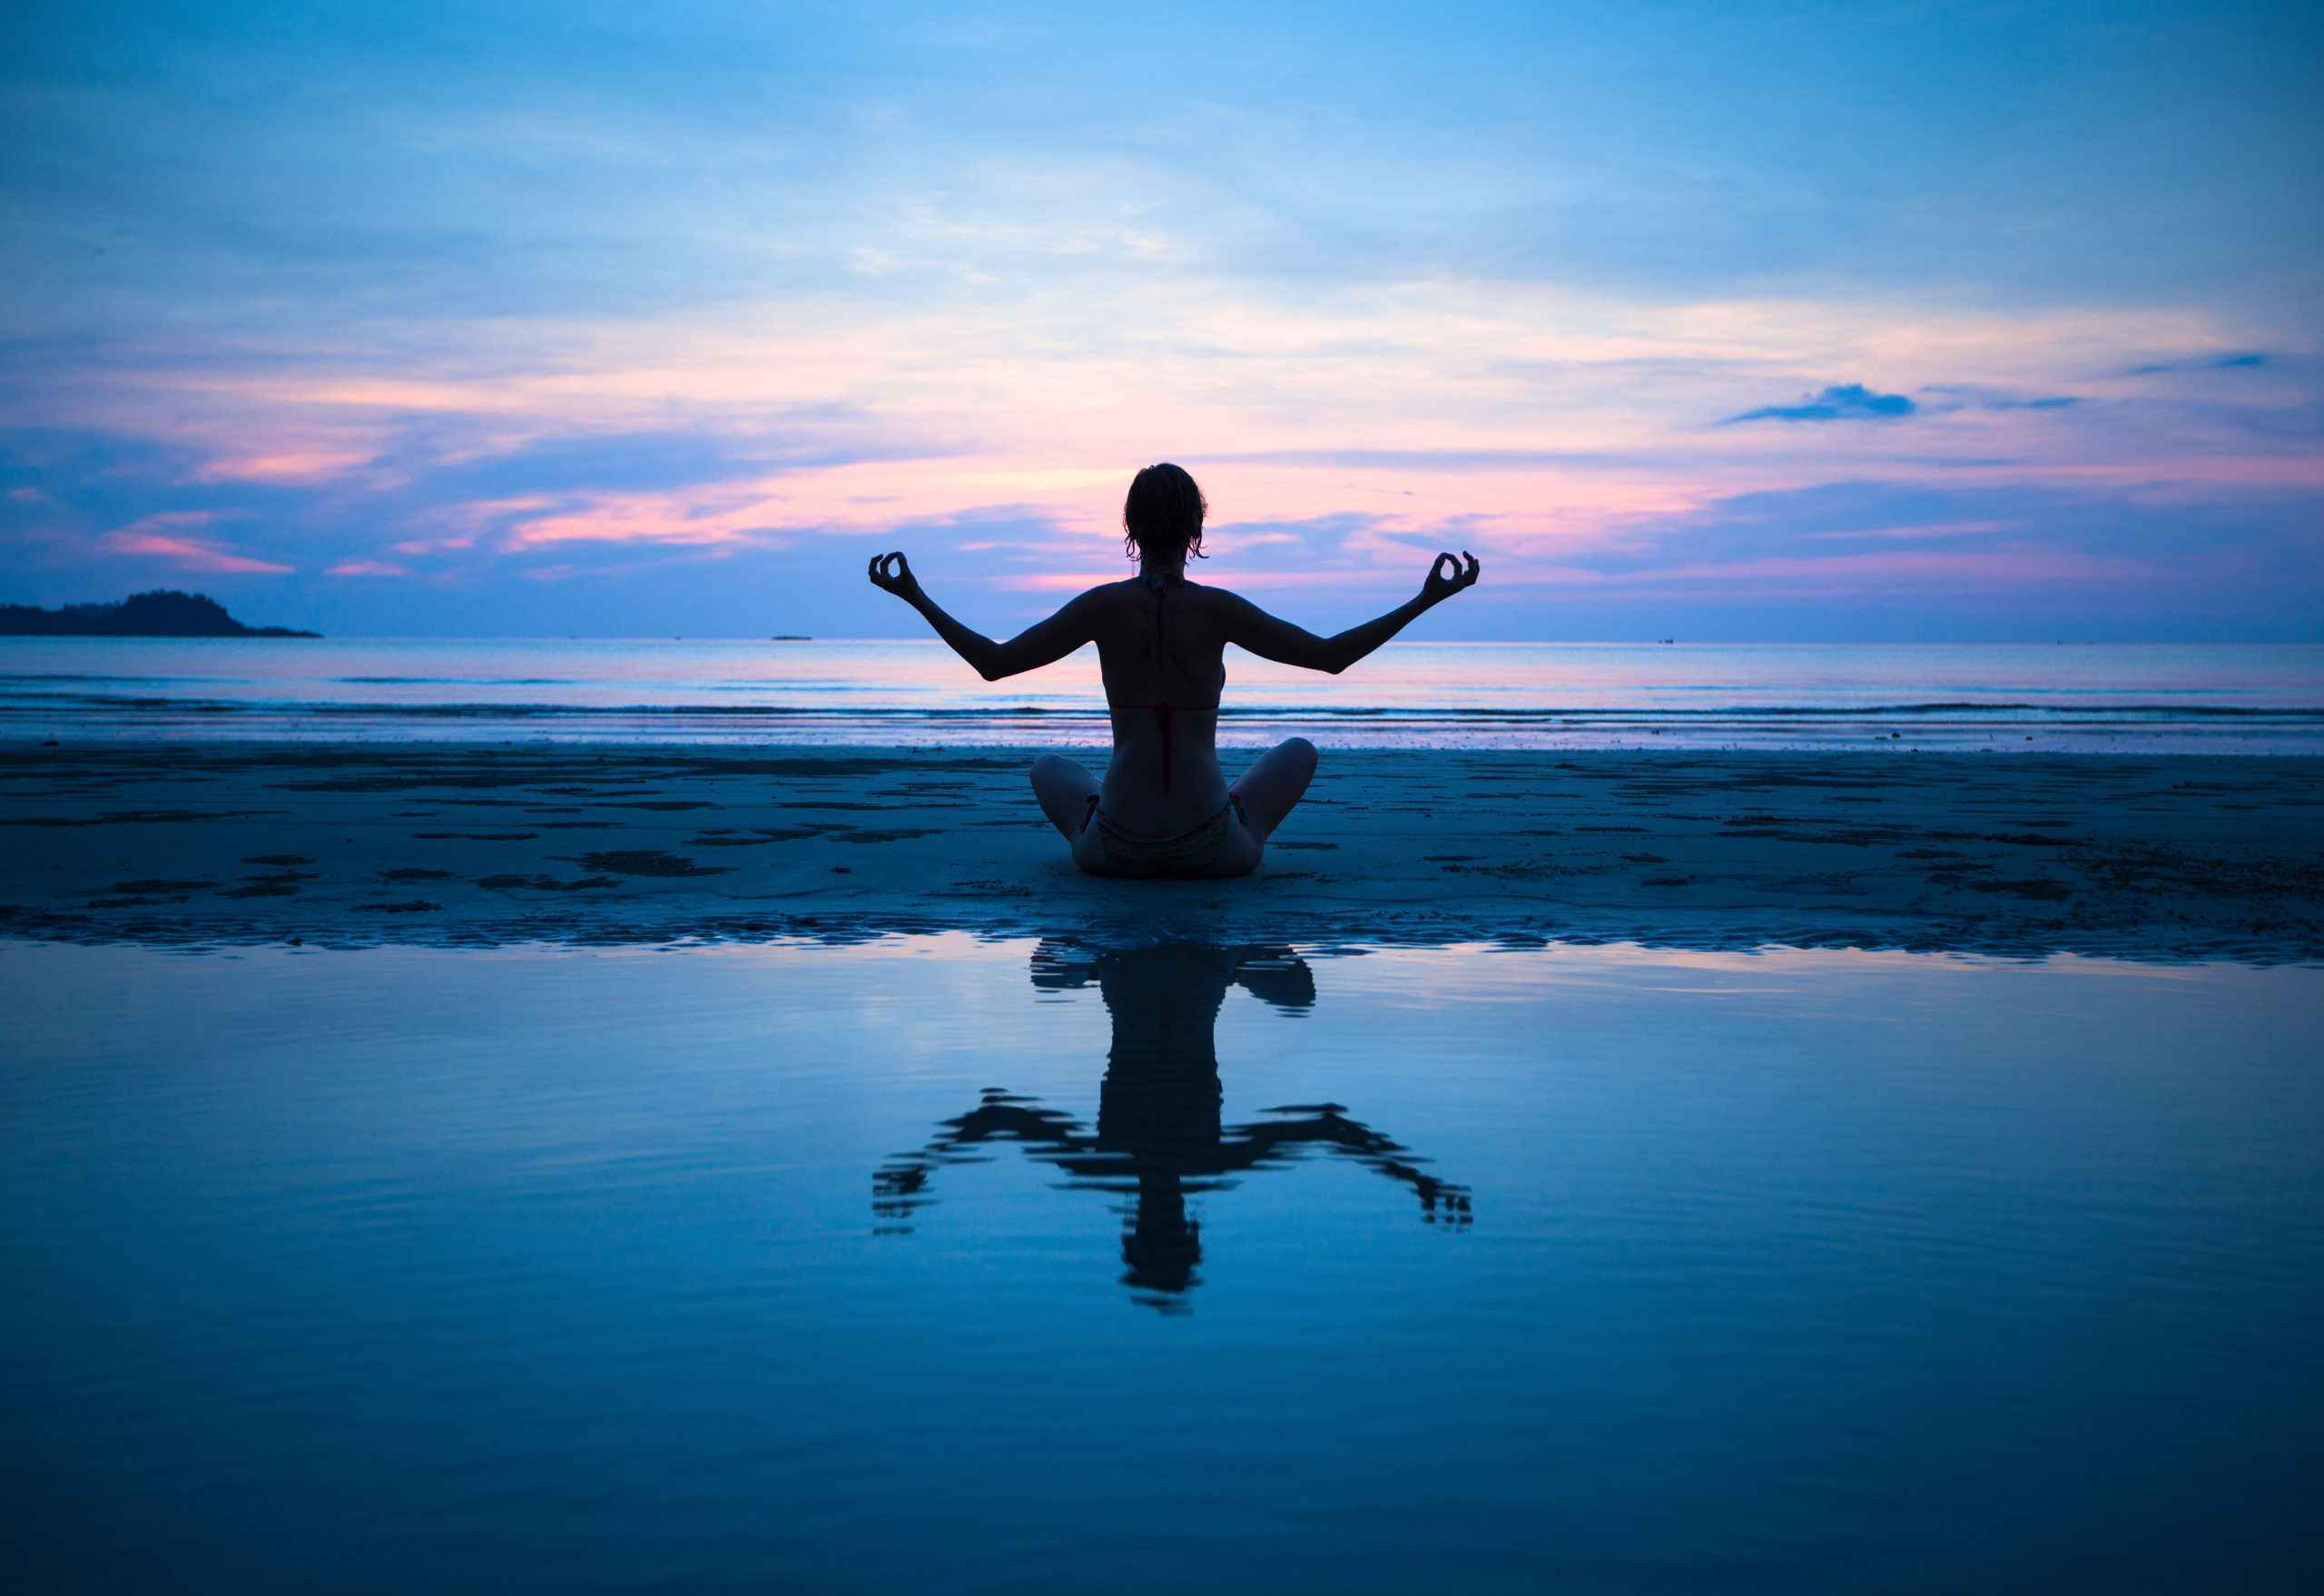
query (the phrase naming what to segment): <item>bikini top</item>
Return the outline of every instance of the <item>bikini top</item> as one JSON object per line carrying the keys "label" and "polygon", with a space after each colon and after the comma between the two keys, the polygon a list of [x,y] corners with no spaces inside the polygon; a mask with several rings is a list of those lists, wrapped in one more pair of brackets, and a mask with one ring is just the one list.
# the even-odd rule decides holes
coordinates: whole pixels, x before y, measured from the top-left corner
{"label": "bikini top", "polygon": [[[1162,792],[1167,794],[1171,787],[1172,716],[1174,711],[1216,714],[1218,705],[1176,705],[1167,703],[1138,704],[1113,704],[1109,699],[1109,708],[1117,710],[1154,710],[1162,743]],[[1157,647],[1166,664],[1176,669],[1162,626],[1162,605],[1168,590],[1184,579],[1178,576],[1141,574],[1140,581],[1154,596]]]}

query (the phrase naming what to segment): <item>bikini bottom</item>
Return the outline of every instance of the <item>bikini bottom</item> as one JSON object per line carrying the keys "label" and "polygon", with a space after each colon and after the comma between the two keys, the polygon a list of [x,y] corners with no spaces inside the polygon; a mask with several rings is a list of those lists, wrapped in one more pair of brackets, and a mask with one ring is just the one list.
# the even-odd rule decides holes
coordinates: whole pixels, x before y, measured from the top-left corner
{"label": "bikini bottom", "polygon": [[1090,821],[1098,829],[1103,852],[1116,872],[1125,875],[1159,876],[1200,874],[1213,865],[1232,823],[1242,819],[1239,799],[1230,795],[1227,803],[1212,816],[1184,832],[1165,837],[1146,837],[1126,832],[1113,823],[1092,797]]}

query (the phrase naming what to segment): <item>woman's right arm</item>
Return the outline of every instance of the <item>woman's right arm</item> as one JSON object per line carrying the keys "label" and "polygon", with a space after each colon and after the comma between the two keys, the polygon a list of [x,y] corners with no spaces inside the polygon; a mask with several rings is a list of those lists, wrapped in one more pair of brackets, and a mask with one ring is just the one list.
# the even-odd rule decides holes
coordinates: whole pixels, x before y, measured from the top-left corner
{"label": "woman's right arm", "polygon": [[[1464,552],[1465,564],[1449,553],[1439,553],[1419,594],[1393,611],[1328,638],[1320,637],[1266,612],[1237,596],[1226,595],[1227,640],[1265,659],[1337,675],[1385,643],[1420,615],[1479,580],[1481,566],[1476,557]],[[1450,575],[1441,575],[1449,564]]]}
{"label": "woman's right arm", "polygon": [[901,551],[873,557],[868,573],[873,585],[904,600],[920,612],[944,642],[990,682],[1051,664],[1093,638],[1091,594],[1083,594],[1044,620],[1005,643],[987,637],[955,620],[923,592]]}

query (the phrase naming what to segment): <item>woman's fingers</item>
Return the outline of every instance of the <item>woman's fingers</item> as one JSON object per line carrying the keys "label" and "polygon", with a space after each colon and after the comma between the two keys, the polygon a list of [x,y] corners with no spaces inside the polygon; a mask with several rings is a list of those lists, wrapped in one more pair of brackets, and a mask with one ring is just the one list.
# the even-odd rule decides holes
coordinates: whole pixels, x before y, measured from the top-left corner
{"label": "woman's fingers", "polygon": [[1440,552],[1432,565],[1429,583],[1432,587],[1443,587],[1448,594],[1473,585],[1479,577],[1481,566],[1475,556],[1464,550],[1458,557],[1450,552]]}
{"label": "woman's fingers", "polygon": [[1475,584],[1481,572],[1481,565],[1473,554],[1464,550],[1458,557],[1448,551],[1439,553],[1433,561],[1426,589],[1444,597]]}

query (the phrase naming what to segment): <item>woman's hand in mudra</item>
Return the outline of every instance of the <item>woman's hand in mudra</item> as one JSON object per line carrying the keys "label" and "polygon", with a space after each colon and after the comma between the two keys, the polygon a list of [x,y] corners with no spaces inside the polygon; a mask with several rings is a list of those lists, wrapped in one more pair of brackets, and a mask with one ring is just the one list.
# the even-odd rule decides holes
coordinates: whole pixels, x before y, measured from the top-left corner
{"label": "woman's hand in mudra", "polygon": [[1458,557],[1448,552],[1442,552],[1436,557],[1421,593],[1422,599],[1432,606],[1475,584],[1479,578],[1481,567],[1477,557],[1464,550]]}
{"label": "woman's hand in mudra", "polygon": [[870,562],[868,576],[874,586],[908,602],[917,604],[921,596],[921,588],[904,554],[900,550],[873,557]]}

